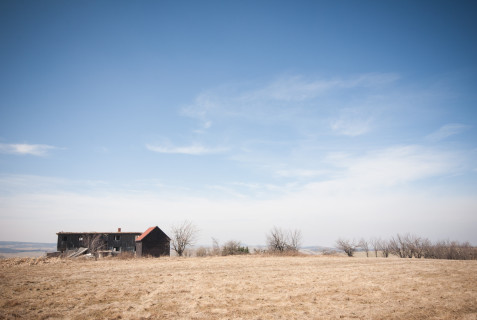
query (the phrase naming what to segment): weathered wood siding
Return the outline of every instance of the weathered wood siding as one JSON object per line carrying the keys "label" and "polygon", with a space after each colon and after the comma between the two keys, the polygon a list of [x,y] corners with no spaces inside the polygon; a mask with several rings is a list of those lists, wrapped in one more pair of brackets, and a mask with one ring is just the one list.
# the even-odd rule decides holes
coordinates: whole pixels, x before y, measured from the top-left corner
{"label": "weathered wood siding", "polygon": [[141,233],[114,232],[116,233],[58,233],[57,250],[61,252],[69,250],[73,250],[78,248],[87,246],[85,239],[92,236],[100,235],[103,242],[104,242],[104,246],[103,250],[108,250],[122,252],[134,252],[136,249],[136,245],[135,241],[137,237]]}
{"label": "weathered wood siding", "polygon": [[140,257],[141,256],[151,256],[155,257],[164,256],[170,256],[170,239],[160,228],[156,227],[142,240],[136,242],[136,255]]}

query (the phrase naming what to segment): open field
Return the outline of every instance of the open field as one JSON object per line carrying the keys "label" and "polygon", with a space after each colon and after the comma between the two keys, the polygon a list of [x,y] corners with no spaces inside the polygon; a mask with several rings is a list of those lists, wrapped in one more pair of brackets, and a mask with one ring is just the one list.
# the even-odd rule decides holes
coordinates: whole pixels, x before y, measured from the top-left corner
{"label": "open field", "polygon": [[227,257],[110,260],[89,261],[50,259],[35,260],[7,259],[0,261],[0,319],[22,318],[30,319],[273,319],[477,319],[477,261],[465,261],[332,257],[324,256],[284,257],[262,256],[231,256]]}

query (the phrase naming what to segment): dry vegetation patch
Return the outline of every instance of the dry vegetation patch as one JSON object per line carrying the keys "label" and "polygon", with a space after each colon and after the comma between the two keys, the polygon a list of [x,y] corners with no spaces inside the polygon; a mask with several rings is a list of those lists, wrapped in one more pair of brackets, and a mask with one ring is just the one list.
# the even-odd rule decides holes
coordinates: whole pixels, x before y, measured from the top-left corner
{"label": "dry vegetation patch", "polygon": [[0,318],[59,319],[228,319],[341,319],[345,318],[376,319],[477,319],[477,261],[453,261],[406,259],[379,259],[328,257],[227,256],[223,257],[78,261],[54,259],[36,262],[4,260],[0,262]]}

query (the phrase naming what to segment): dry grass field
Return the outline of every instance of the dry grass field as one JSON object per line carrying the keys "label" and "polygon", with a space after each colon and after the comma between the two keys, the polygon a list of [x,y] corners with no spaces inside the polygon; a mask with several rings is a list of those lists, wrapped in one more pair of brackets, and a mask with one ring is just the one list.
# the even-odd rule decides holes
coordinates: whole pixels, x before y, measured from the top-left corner
{"label": "dry grass field", "polygon": [[463,261],[335,257],[321,256],[278,257],[270,256],[231,256],[225,257],[190,258],[174,258],[88,261],[51,259],[47,260],[7,259],[0,261],[0,319],[228,319],[477,319],[477,261]]}

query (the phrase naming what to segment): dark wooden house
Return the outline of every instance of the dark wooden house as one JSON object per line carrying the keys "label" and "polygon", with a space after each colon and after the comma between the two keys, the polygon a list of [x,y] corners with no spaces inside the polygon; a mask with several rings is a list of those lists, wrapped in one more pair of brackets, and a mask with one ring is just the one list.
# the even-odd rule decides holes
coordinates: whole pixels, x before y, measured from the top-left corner
{"label": "dark wooden house", "polygon": [[164,256],[170,256],[170,238],[157,226],[149,228],[141,235],[136,239],[136,256],[140,257],[143,256],[151,256],[155,257]]}
{"label": "dark wooden house", "polygon": [[58,232],[57,250],[60,252],[64,252],[70,250],[75,250],[82,247],[88,247],[88,245],[93,239],[100,243],[99,250],[105,250],[119,253],[120,252],[136,252],[136,240],[141,234],[141,232],[121,232],[121,228],[118,228],[118,232]]}

